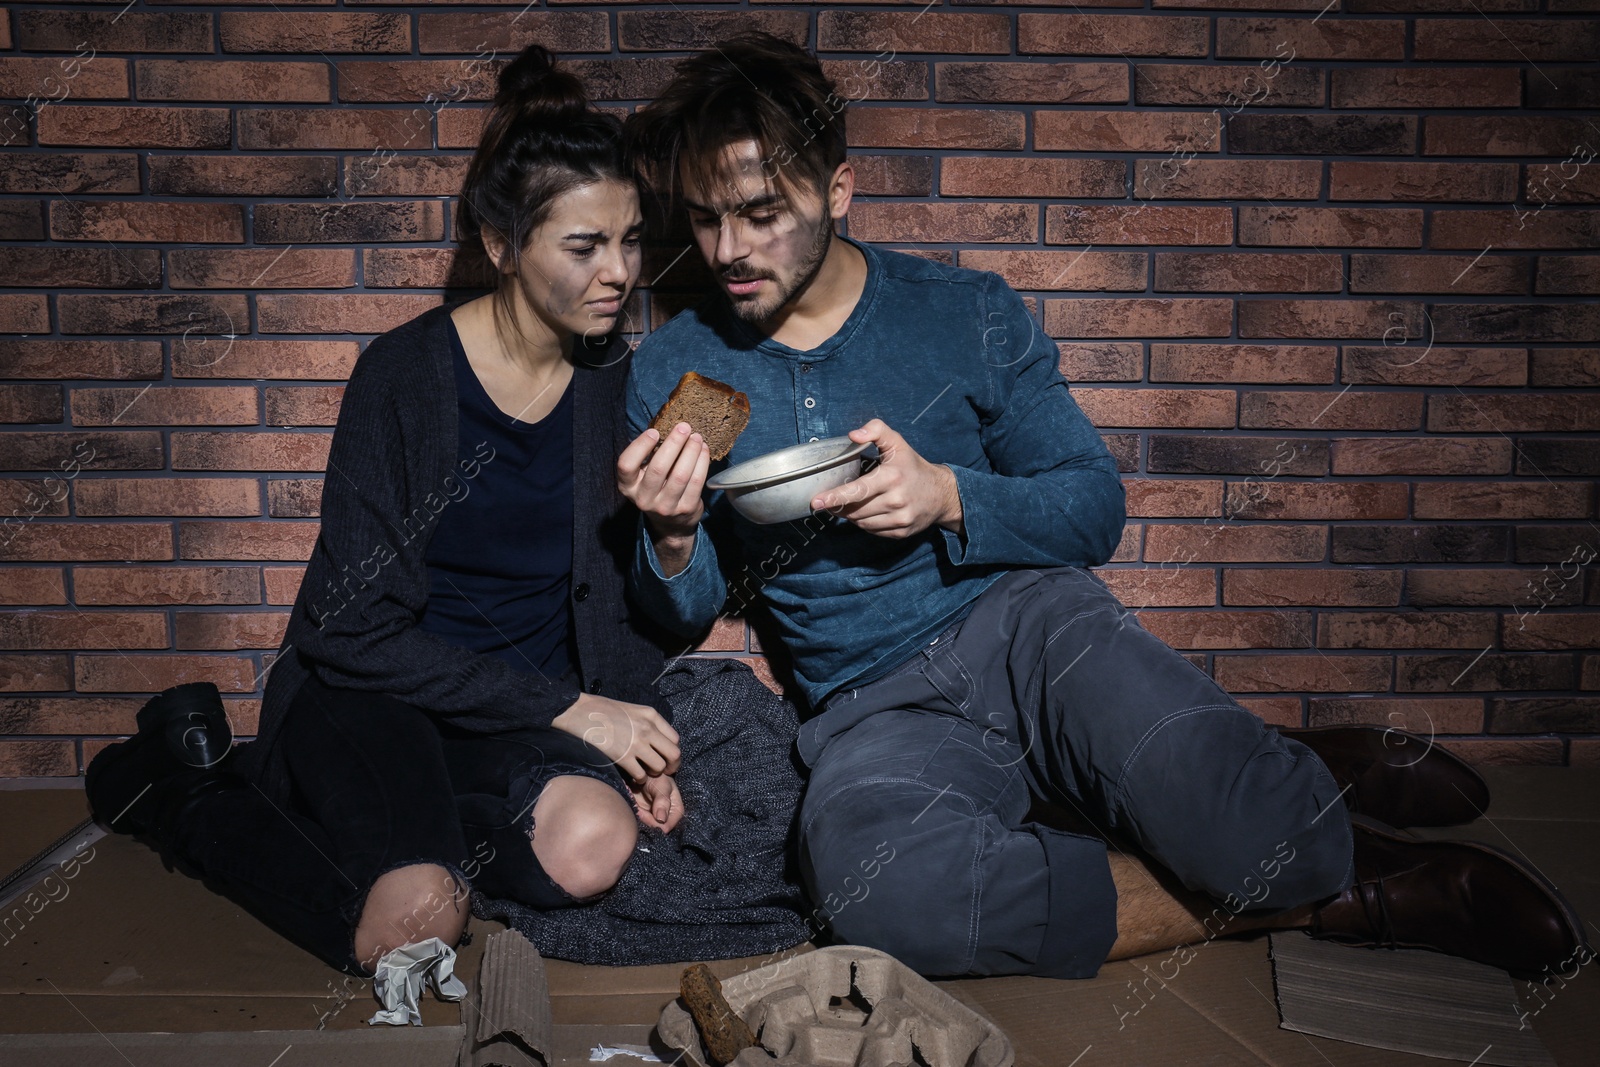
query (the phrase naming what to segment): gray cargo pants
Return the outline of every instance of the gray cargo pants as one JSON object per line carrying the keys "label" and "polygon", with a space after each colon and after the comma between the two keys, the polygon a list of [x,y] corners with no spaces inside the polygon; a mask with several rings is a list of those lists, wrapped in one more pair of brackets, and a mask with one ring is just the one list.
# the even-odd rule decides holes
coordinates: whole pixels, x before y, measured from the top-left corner
{"label": "gray cargo pants", "polygon": [[961,620],[882,678],[834,693],[800,730],[800,755],[811,770],[801,809],[801,869],[823,916],[842,940],[888,951],[925,975],[1026,974],[1093,978],[1117,937],[1115,892],[1104,840],[1023,821],[1034,796],[1077,810],[1097,827],[1130,839],[1188,886],[1228,904],[1228,912],[1282,910],[1338,893],[1354,881],[1351,825],[1333,777],[1308,747],[1279,735],[1138,622],[1098,577],[1081,567],[1012,570],[983,592]]}

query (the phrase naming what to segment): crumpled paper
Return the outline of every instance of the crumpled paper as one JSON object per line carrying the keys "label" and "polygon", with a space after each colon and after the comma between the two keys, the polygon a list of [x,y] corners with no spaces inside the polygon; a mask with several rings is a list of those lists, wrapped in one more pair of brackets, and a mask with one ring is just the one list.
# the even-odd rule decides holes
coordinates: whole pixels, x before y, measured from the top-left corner
{"label": "crumpled paper", "polygon": [[453,948],[434,937],[424,941],[398,947],[381,957],[375,969],[373,992],[384,1007],[367,1020],[367,1024],[423,1025],[417,1003],[425,983],[431,982],[436,996],[441,1000],[458,1001],[468,993],[467,986],[452,974],[456,955]]}

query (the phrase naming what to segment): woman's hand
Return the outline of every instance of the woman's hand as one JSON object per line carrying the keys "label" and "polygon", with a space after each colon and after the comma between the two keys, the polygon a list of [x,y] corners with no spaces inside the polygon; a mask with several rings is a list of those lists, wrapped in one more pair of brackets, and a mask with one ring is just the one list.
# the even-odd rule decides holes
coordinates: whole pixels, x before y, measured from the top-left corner
{"label": "woman's hand", "polygon": [[663,439],[654,428],[647,428],[619,454],[616,467],[618,490],[639,509],[659,537],[693,537],[703,511],[702,493],[709,468],[710,450],[699,433],[691,432],[688,423],[680,422]]}
{"label": "woman's hand", "polygon": [[639,821],[649,828],[669,832],[677,826],[684,814],[683,799],[672,775],[648,776],[643,783],[630,784]]}
{"label": "woman's hand", "polygon": [[551,722],[553,726],[590,743],[613,761],[631,782],[640,783],[649,776],[677,773],[680,755],[678,733],[654,708],[585,693]]}

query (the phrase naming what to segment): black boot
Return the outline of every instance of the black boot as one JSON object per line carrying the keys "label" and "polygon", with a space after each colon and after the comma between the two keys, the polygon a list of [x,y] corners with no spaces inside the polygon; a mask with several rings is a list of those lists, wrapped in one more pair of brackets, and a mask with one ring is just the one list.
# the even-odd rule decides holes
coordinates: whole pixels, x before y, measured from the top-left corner
{"label": "black boot", "polygon": [[94,817],[119,833],[149,832],[171,802],[173,793],[188,794],[207,780],[237,780],[239,776],[225,770],[231,751],[232,735],[218,689],[210,682],[176,685],[153,698],[136,714],[137,732],[130,740],[108,746],[95,757],[86,771],[86,791]]}

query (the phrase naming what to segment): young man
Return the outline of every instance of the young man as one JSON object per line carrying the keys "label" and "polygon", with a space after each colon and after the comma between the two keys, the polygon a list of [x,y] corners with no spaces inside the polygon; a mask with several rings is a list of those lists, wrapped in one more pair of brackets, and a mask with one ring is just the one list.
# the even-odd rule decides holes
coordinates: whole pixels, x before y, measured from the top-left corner
{"label": "young man", "polygon": [[[633,355],[627,413],[637,437],[618,459],[618,484],[643,513],[631,585],[644,609],[687,638],[701,634],[720,610],[761,597],[778,624],[811,714],[798,743],[810,774],[800,822],[802,872],[840,939],[885,949],[923,973],[1093,976],[1102,962],[1248,929],[1289,926],[1360,944],[1420,944],[1531,974],[1569,958],[1584,944],[1575,918],[1551,886],[1507,857],[1470,845],[1413,843],[1383,828],[1352,827],[1351,811],[1407,824],[1467,822],[1488,802],[1481,778],[1415,736],[1358,729],[1287,737],[1263,723],[1137,622],[1090,568],[1111,558],[1126,520],[1118,468],[1059,374],[1057,348],[998,274],[956,268],[834,236],[853,192],[842,100],[809,53],[764,35],[744,35],[681,64],[673,84],[628,124],[637,157],[660,165],[720,291],[651,334]],[[840,434],[878,446],[878,466],[814,501],[807,520],[763,526],[736,516],[721,492],[702,502],[710,452],[685,423],[662,438],[647,426],[684,371],[693,369],[749,394],[752,418],[726,462]],[[1126,838],[1156,862],[1108,851],[1104,840],[1024,821],[1035,796],[1074,808],[1101,832]]]}

